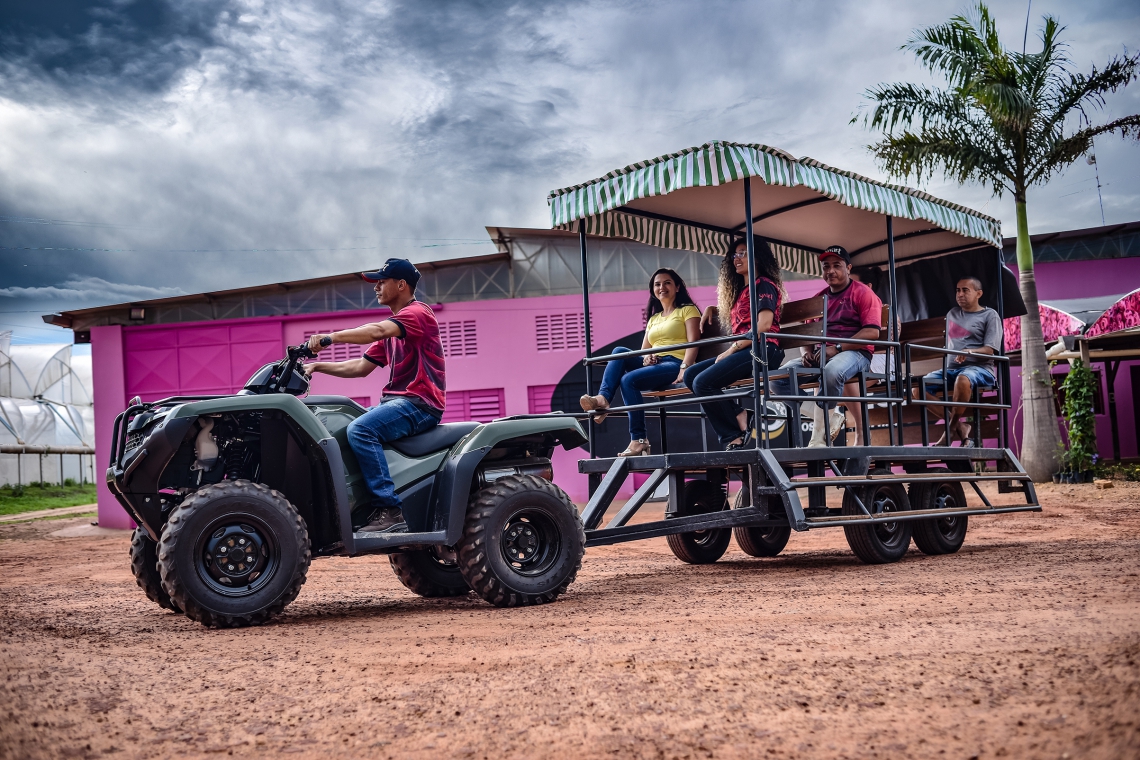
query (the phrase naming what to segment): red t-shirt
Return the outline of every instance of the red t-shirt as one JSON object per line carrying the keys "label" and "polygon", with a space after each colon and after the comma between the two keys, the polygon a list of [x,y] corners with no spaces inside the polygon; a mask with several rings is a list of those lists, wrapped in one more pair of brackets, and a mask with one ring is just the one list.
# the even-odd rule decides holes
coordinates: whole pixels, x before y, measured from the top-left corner
{"label": "red t-shirt", "polygon": [[[827,332],[829,336],[844,338],[851,337],[865,327],[881,330],[882,304],[881,300],[868,285],[856,280],[851,280],[846,288],[838,293],[831,292],[829,287],[817,292],[816,297],[828,295]],[[867,345],[843,344],[843,350],[863,350],[874,354],[874,346]]]}
{"label": "red t-shirt", "polygon": [[[780,291],[774,281],[764,277],[758,277],[756,282],[757,300],[757,312],[768,310],[773,312],[772,326],[765,332],[778,333],[780,328],[780,313],[782,305]],[[730,315],[730,323],[733,334],[740,334],[751,330],[751,318],[749,298],[749,292],[747,288],[743,288],[732,308]],[[768,342],[778,347],[779,343],[777,339],[768,338]]]}
{"label": "red t-shirt", "polygon": [[409,397],[413,401],[442,413],[445,407],[445,366],[438,324],[433,311],[423,302],[413,301],[389,319],[401,328],[401,335],[373,343],[364,354],[364,358],[382,367],[391,365],[391,375],[381,394]]}

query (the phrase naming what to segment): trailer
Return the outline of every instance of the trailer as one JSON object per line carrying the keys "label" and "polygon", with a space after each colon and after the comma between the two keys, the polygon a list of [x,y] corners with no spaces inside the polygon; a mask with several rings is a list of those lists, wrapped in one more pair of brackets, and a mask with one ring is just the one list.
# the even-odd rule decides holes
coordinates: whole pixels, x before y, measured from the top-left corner
{"label": "trailer", "polygon": [[[819,303],[798,303],[798,329],[711,337],[670,347],[671,351],[750,339],[754,359],[763,340],[774,339],[787,348],[821,343],[873,345],[885,358],[880,372],[866,371],[856,378],[857,393],[835,397],[774,394],[770,383],[782,370],[753,360],[751,379],[727,390],[723,397],[740,399],[748,411],[755,448],[727,451],[668,452],[668,418],[694,414],[700,399],[679,388],[637,406],[610,406],[607,415],[639,409],[658,414],[663,452],[646,456],[598,457],[590,422],[588,456],[578,466],[590,478],[590,498],[582,513],[587,547],[665,536],[676,557],[688,563],[713,563],[723,555],[734,533],[741,549],[752,556],[776,556],[794,531],[842,527],[852,551],[867,564],[898,561],[913,542],[926,554],[952,553],[964,543],[969,517],[1041,510],[1031,480],[1008,446],[1010,397],[1008,359],[996,355],[998,386],[964,403],[975,421],[972,446],[930,445],[939,423],[929,408],[941,405],[943,430],[950,423],[947,407],[914,392],[932,363],[944,367],[959,352],[945,348],[938,329],[939,286],[952,298],[955,279],[939,284],[936,279],[968,272],[984,280],[985,302],[1003,318],[1024,313],[1012,274],[1002,265],[1000,222],[977,212],[909,188],[881,183],[764,145],[717,141],[631,165],[549,195],[553,227],[580,234],[583,314],[591,314],[586,236],[624,237],[648,244],[721,256],[743,238],[751,262],[756,238],[768,242],[783,270],[816,272],[819,254],[830,245],[843,245],[852,255],[852,266],[884,296],[884,325],[879,341],[828,336],[826,294]],[[803,447],[800,406],[808,400],[860,403],[859,444]],[[631,524],[631,519],[663,483],[669,484],[664,519]],[[618,357],[592,354],[591,320],[585,317],[586,393],[595,393],[593,368]],[[625,480],[637,472],[648,477],[603,525]],[[979,486],[996,481],[999,493],[1022,494],[1014,505],[993,505]],[[790,369],[796,384],[816,383],[827,362],[823,351],[819,369]],[[789,446],[775,447],[770,430],[786,423]],[[748,277],[753,326],[757,317],[755,277]],[[841,505],[827,505],[827,489],[842,491]],[[735,504],[728,504],[729,481],[741,482]],[[982,504],[967,505],[965,490],[972,490]],[[620,354],[620,358],[656,353],[650,349]],[[599,412],[568,415],[587,420]]]}

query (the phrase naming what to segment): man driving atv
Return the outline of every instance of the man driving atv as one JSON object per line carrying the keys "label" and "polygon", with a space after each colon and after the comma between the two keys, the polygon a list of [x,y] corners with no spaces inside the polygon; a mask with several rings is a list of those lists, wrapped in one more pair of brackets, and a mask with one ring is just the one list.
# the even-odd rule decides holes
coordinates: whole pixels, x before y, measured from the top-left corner
{"label": "man driving atv", "polygon": [[383,444],[425,432],[439,423],[445,404],[445,366],[438,324],[435,315],[427,305],[414,299],[420,273],[408,260],[391,258],[377,271],[361,273],[362,278],[374,284],[378,302],[392,310],[392,316],[388,319],[325,335],[315,334],[309,339],[309,349],[315,353],[322,351],[321,340],[327,337],[332,343],[371,344],[361,358],[338,362],[316,362],[305,365],[304,371],[309,376],[316,372],[338,377],[364,377],[378,367],[391,366],[391,374],[379,404],[352,422],[347,431],[349,442],[372,494],[374,511],[370,523],[360,530],[373,532],[401,530],[403,521],[401,507],[383,450]]}

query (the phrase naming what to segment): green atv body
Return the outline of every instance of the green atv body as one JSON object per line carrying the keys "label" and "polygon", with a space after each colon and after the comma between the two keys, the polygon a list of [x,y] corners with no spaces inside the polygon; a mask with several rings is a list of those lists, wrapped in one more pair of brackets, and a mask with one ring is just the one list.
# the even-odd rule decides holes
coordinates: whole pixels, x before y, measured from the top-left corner
{"label": "green atv body", "polygon": [[575,506],[551,481],[554,447],[577,448],[588,440],[575,419],[559,416],[445,424],[385,446],[385,454],[402,506],[407,530],[380,533],[360,531],[374,515],[370,492],[347,438],[349,424],[368,411],[345,396],[311,396],[299,361],[311,354],[301,345],[280,362],[264,366],[238,395],[219,397],[176,397],[143,404],[137,398],[116,420],[107,482],[112,492],[138,525],[130,556],[136,579],[151,600],[214,627],[259,624],[279,613],[299,592],[312,556],[387,553],[403,585],[425,596],[457,595],[472,590],[504,607],[552,600],[572,581],[584,551],[584,536]]}

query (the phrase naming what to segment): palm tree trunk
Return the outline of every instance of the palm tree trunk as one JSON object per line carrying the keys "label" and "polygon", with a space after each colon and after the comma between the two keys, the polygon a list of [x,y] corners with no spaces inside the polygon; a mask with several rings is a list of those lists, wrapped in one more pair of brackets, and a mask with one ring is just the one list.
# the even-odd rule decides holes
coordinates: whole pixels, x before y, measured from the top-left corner
{"label": "palm tree trunk", "polygon": [[1059,470],[1058,454],[1061,442],[1054,401],[1053,388],[1046,357],[1034,271],[1032,250],[1028,232],[1025,200],[1016,200],[1017,228],[1017,253],[1020,291],[1028,313],[1021,317],[1022,387],[1023,427],[1020,457],[1023,465],[1034,482],[1048,482],[1054,472]]}

